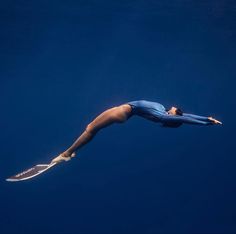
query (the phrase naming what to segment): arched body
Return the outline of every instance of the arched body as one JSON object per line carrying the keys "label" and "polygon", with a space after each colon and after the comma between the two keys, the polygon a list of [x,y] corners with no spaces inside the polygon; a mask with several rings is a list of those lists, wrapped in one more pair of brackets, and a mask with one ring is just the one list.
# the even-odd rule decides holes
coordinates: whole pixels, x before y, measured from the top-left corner
{"label": "arched body", "polygon": [[88,124],[85,130],[75,142],[68,149],[53,160],[54,161],[63,160],[67,157],[69,157],[79,149],[93,139],[97,132],[102,129],[114,123],[123,123],[131,117],[136,115],[155,122],[160,123],[164,126],[173,126],[177,127],[184,123],[190,124],[207,125],[218,124],[222,123],[216,120],[211,117],[207,117],[196,115],[184,113],[181,112],[181,116],[177,114],[177,108],[173,107],[168,111],[162,104],[156,102],[152,102],[144,100],[140,100],[138,101],[134,101],[115,107],[109,109],[105,111],[96,117],[92,122]]}

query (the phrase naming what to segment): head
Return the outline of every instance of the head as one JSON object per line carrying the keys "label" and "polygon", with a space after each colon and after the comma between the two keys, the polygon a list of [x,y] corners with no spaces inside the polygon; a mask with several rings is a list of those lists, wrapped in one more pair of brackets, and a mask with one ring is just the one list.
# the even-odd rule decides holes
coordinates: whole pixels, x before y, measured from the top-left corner
{"label": "head", "polygon": [[172,107],[168,110],[167,111],[168,114],[173,115],[178,115],[182,116],[183,115],[183,111],[179,108],[172,106],[174,107]]}
{"label": "head", "polygon": [[[172,107],[168,110],[167,111],[168,114],[171,115],[177,115],[181,116],[183,115],[183,111],[179,108],[172,106],[174,107]],[[176,128],[182,125],[182,123],[164,123],[163,126],[164,127]]]}

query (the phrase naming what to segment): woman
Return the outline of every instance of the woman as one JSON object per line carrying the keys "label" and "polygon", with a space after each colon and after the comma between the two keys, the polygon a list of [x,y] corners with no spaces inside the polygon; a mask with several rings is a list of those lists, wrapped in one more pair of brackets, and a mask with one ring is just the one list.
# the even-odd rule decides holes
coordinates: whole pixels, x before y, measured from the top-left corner
{"label": "woman", "polygon": [[178,127],[184,123],[190,124],[205,125],[222,124],[221,122],[211,117],[207,117],[184,113],[180,109],[176,107],[172,107],[168,110],[161,104],[156,102],[152,102],[143,100],[138,101],[128,102],[128,103],[109,109],[102,113],[89,124],[87,126],[85,130],[78,139],[74,142],[72,146],[70,147],[56,158],[51,161],[54,162],[66,161],[70,160],[70,158],[75,156],[75,152],[90,141],[96,134],[100,130],[114,123],[123,123],[127,120],[132,116],[136,115],[158,123],[161,123],[163,127],[169,127],[174,128]]}

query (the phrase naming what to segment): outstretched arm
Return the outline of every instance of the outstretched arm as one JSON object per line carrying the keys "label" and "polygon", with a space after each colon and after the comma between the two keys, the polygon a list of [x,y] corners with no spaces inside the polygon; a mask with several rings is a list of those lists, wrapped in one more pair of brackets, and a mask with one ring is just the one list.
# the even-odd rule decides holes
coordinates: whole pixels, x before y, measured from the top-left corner
{"label": "outstretched arm", "polygon": [[195,119],[204,121],[209,122],[213,122],[215,124],[221,124],[223,123],[217,120],[212,117],[209,117],[201,116],[193,114],[183,113],[183,116]]}
{"label": "outstretched arm", "polygon": [[183,123],[199,125],[211,125],[214,123],[211,121],[205,121],[196,119],[191,117],[175,115],[164,115],[160,117],[161,121],[164,122],[168,122]]}
{"label": "outstretched arm", "polygon": [[195,114],[183,113],[183,116],[193,118],[198,120],[207,121],[211,121],[207,118],[209,117],[196,115]]}

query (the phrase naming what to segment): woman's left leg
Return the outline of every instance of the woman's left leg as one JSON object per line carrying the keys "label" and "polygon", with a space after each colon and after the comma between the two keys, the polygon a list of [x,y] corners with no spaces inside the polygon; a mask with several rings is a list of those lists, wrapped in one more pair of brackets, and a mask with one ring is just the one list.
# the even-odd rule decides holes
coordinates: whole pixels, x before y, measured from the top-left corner
{"label": "woman's left leg", "polygon": [[89,124],[87,126],[85,130],[75,142],[65,151],[60,155],[63,157],[69,157],[79,149],[90,141],[91,141],[98,131],[114,123],[122,123],[124,122],[130,117],[131,113],[131,109],[130,105],[126,104],[120,106],[109,109],[102,113]]}

